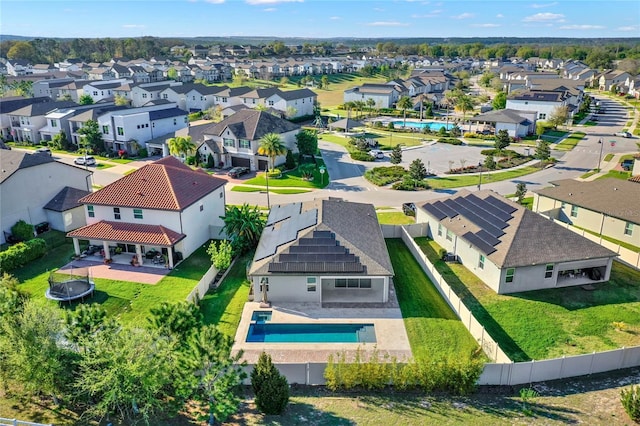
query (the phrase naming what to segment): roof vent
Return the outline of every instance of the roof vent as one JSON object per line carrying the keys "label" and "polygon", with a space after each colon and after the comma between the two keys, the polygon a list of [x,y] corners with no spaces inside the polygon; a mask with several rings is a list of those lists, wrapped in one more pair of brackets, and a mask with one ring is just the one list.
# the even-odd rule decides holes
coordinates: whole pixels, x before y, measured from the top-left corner
{"label": "roof vent", "polygon": [[612,189],[615,191],[617,191],[617,188],[615,187]]}
{"label": "roof vent", "polygon": [[574,195],[570,192],[569,195],[570,196]]}
{"label": "roof vent", "polygon": [[140,191],[139,192],[138,190],[137,195],[141,196],[145,195]]}

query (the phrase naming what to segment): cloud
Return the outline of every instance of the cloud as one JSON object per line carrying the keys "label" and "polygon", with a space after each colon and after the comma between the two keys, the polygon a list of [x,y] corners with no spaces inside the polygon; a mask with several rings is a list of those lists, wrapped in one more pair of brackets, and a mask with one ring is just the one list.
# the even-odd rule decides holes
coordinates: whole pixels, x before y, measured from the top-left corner
{"label": "cloud", "polygon": [[328,19],[333,20],[342,20],[342,17],[338,16],[332,16]]}
{"label": "cloud", "polygon": [[140,28],[144,28],[147,26],[140,24],[123,24],[122,27],[123,28],[131,29]]}
{"label": "cloud", "polygon": [[558,2],[553,2],[551,3],[537,4],[535,3],[530,6],[532,8],[537,9],[551,7],[558,5]]}
{"label": "cloud", "polygon": [[378,12],[384,12],[385,10],[386,9],[375,7],[377,8],[373,8],[373,11]]}
{"label": "cloud", "polygon": [[274,7],[270,8],[266,8],[262,10],[265,12],[273,12],[277,11],[277,8],[273,8]]}
{"label": "cloud", "polygon": [[281,3],[298,2],[302,3],[304,1],[302,0],[245,0],[247,4],[252,5],[257,5],[276,4]]}
{"label": "cloud", "polygon": [[375,21],[377,22],[372,22],[366,23],[367,26],[386,27],[405,27],[409,26],[409,24],[396,21]]}
{"label": "cloud", "polygon": [[624,26],[616,28],[616,30],[621,31],[629,32],[630,31],[638,31],[640,28],[637,26],[631,25],[633,26]]}
{"label": "cloud", "polygon": [[497,13],[496,18],[504,18],[504,15],[502,14],[498,14]]}
{"label": "cloud", "polygon": [[221,4],[225,2],[225,0],[203,0],[207,3],[214,4]]}
{"label": "cloud", "polygon": [[590,25],[585,24],[581,25],[568,25],[560,26],[559,29],[566,30],[590,30],[603,29],[606,27],[599,25]]}
{"label": "cloud", "polygon": [[425,14],[415,14],[411,15],[411,18],[419,19],[426,18],[434,18],[439,17],[442,12],[442,10],[434,10],[429,13]]}
{"label": "cloud", "polygon": [[450,18],[457,19],[468,19],[474,16],[474,14],[470,13],[462,13],[462,14],[454,16],[453,16]]}
{"label": "cloud", "polygon": [[483,24],[474,24],[470,25],[473,27],[484,28],[494,28],[502,26],[500,24],[490,23],[485,23]]}
{"label": "cloud", "polygon": [[557,14],[551,13],[545,12],[547,13],[539,13],[526,17],[522,20],[525,22],[564,22],[564,14]]}

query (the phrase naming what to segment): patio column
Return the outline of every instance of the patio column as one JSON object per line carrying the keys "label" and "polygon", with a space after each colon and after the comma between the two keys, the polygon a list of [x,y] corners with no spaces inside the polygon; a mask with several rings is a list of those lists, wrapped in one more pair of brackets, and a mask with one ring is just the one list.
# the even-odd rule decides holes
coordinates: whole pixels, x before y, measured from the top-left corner
{"label": "patio column", "polygon": [[81,254],[80,249],[79,242],[78,238],[73,238],[73,243],[74,249],[76,256],[80,256]]}
{"label": "patio column", "polygon": [[171,246],[167,248],[168,252],[168,255],[169,269],[173,269],[174,265],[173,258],[173,246],[172,248]]}
{"label": "patio column", "polygon": [[142,266],[143,264],[143,258],[141,250],[141,245],[137,244],[135,246],[136,250],[136,254],[138,261],[138,265]]}
{"label": "patio column", "polygon": [[109,245],[107,241],[103,241],[103,247],[104,255],[104,259],[107,260],[111,259],[111,257],[109,249]]}

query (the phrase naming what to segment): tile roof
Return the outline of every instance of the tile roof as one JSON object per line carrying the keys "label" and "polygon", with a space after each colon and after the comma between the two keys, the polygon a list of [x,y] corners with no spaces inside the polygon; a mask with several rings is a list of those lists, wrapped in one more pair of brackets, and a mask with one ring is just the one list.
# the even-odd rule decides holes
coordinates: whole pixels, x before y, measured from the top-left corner
{"label": "tile roof", "polygon": [[266,112],[252,109],[243,109],[228,117],[220,122],[213,125],[203,133],[209,135],[221,136],[228,127],[237,138],[245,138],[249,140],[257,140],[269,133],[274,133],[281,134],[300,129],[300,126]]}
{"label": "tile roof", "polygon": [[612,178],[584,182],[568,179],[549,182],[554,186],[533,191],[539,195],[561,201],[624,220],[640,224],[640,186],[633,182]]}
{"label": "tile roof", "polygon": [[[419,207],[436,219],[447,229],[473,245],[499,268],[504,268],[573,261],[591,258],[616,257],[617,254],[557,224],[550,220],[488,190],[477,191],[473,193],[467,190],[462,190],[452,196],[428,202]],[[493,206],[501,206],[496,210]]]}
{"label": "tile roof", "polygon": [[47,203],[43,208],[49,210],[60,212],[63,212],[83,205],[79,201],[81,198],[91,193],[85,190],[74,188],[66,186]]}
{"label": "tile roof", "polygon": [[173,156],[168,156],[144,166],[132,173],[79,200],[85,204],[90,204],[175,211],[181,211],[213,191],[224,185],[227,181],[192,169]]}
{"label": "tile roof", "polygon": [[124,222],[101,221],[96,223],[82,227],[68,233],[67,236],[84,239],[107,241],[136,244],[140,244],[170,247],[187,236],[160,225],[137,224]]}

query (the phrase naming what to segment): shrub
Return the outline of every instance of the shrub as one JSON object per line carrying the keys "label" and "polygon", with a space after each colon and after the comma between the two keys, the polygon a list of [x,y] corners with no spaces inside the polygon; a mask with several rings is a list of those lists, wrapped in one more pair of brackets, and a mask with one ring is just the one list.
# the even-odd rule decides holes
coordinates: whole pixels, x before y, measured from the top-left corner
{"label": "shrub", "polygon": [[640,423],[640,386],[630,386],[632,387],[626,390],[624,389],[621,390],[621,401],[623,408],[624,406],[625,411],[634,422]]}
{"label": "shrub", "polygon": [[148,151],[146,148],[142,148],[137,151],[137,156],[140,158],[144,158],[148,157]]}
{"label": "shrub", "polygon": [[374,157],[369,154],[368,152],[360,151],[354,151],[350,154],[352,159],[359,161],[364,161],[371,162],[375,161]]}
{"label": "shrub", "polygon": [[194,156],[189,156],[187,157],[186,158],[185,163],[189,165],[196,165],[196,157]]}
{"label": "shrub", "polygon": [[275,169],[268,170],[267,173],[269,178],[280,178],[282,175],[282,171],[278,168],[273,168]]}
{"label": "shrub", "polygon": [[446,249],[442,248],[440,250],[439,248],[438,254],[440,259],[443,260],[446,258],[448,253]]}
{"label": "shrub", "polygon": [[206,252],[210,255],[213,265],[219,270],[226,270],[230,265],[232,260],[233,254],[233,248],[230,242],[226,240],[222,240],[218,242],[212,240]]}
{"label": "shrub", "polygon": [[252,388],[255,394],[255,401],[259,410],[266,414],[281,414],[287,406],[289,399],[289,386],[286,377],[283,376],[272,363],[270,356],[264,352],[262,352],[256,365],[251,374],[251,382]]}
{"label": "shrub", "polygon": [[33,239],[25,242],[18,243],[9,247],[7,250],[0,252],[0,268],[3,272],[7,272],[25,265],[29,262],[43,256],[47,250],[46,242],[42,239],[38,238]]}
{"label": "shrub", "polygon": [[308,180],[313,180],[314,178],[314,173],[316,169],[316,168],[315,164],[309,163],[304,163],[306,164],[301,164],[299,167],[300,173],[303,179]]}
{"label": "shrub", "polygon": [[401,180],[406,175],[407,171],[401,166],[394,166],[374,167],[373,169],[365,171],[364,177],[370,182],[378,186],[383,186]]}
{"label": "shrub", "polygon": [[522,157],[524,156],[515,151],[506,149],[502,150],[501,151],[494,148],[492,149],[487,149],[481,150],[481,154],[485,156],[490,156],[488,155],[495,156],[504,157],[517,158]]}
{"label": "shrub", "polygon": [[25,222],[24,220],[20,220],[14,224],[11,229],[12,236],[21,241],[26,241],[30,240],[34,238],[34,226]]}
{"label": "shrub", "polygon": [[454,145],[462,145],[463,143],[462,141],[456,138],[444,137],[442,137],[437,140],[438,143],[444,143]]}
{"label": "shrub", "polygon": [[392,189],[397,190],[410,191],[425,190],[431,188],[425,180],[414,180],[410,178],[406,177],[402,181],[396,182],[392,185]]}
{"label": "shrub", "polygon": [[284,166],[286,170],[291,170],[295,168],[296,164],[294,156],[292,151],[289,149],[287,152],[285,161]]}
{"label": "shrub", "polygon": [[393,122],[390,122],[387,124],[387,128],[390,129],[394,129],[395,127]]}
{"label": "shrub", "polygon": [[214,167],[214,159],[212,154],[208,154],[206,162],[206,167],[210,169]]}

